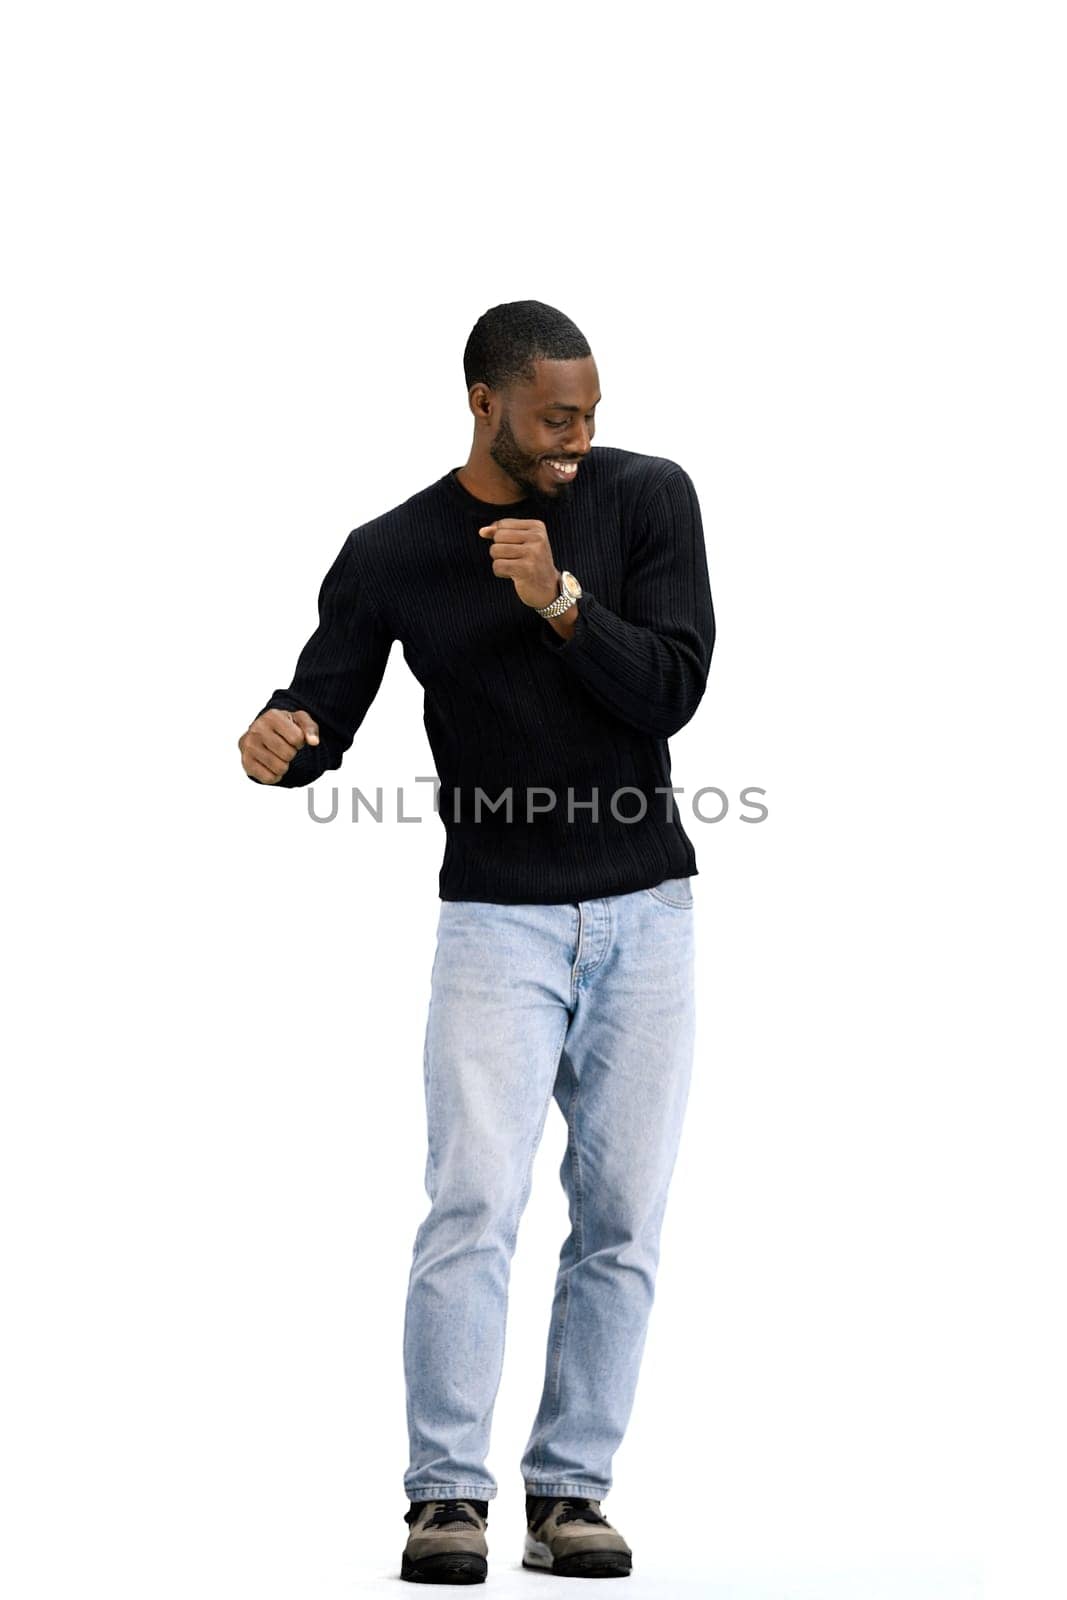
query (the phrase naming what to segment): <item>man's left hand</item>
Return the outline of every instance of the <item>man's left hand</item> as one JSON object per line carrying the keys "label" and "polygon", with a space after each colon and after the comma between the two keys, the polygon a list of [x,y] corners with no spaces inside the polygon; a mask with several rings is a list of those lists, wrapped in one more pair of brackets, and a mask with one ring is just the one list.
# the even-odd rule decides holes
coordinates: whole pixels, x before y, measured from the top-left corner
{"label": "man's left hand", "polygon": [[489,549],[495,576],[513,580],[517,597],[530,607],[546,606],[559,596],[561,575],[555,564],[545,524],[541,521],[510,518],[503,518],[478,530],[480,537],[493,539]]}

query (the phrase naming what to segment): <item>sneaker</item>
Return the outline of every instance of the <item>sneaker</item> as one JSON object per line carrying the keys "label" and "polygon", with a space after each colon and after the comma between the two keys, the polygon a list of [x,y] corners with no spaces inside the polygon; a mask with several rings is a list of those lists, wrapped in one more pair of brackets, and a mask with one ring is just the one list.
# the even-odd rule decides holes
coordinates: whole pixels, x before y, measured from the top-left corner
{"label": "sneaker", "polygon": [[552,1498],[527,1495],[527,1523],[523,1567],[569,1577],[618,1577],[631,1575],[632,1551],[623,1538],[600,1511],[600,1501],[584,1498]]}
{"label": "sneaker", "polygon": [[413,1501],[405,1517],[410,1530],[402,1558],[401,1578],[409,1581],[458,1584],[485,1582],[488,1552],[485,1533],[488,1517],[488,1500],[455,1499],[430,1501]]}

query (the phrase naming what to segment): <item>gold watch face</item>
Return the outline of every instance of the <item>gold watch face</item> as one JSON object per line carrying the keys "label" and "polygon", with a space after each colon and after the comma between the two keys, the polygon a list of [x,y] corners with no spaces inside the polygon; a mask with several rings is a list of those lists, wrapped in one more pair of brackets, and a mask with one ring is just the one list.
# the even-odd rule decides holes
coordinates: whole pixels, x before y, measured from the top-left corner
{"label": "gold watch face", "polygon": [[562,575],[566,585],[568,592],[576,598],[580,598],[582,594],[582,589],[580,583],[572,573],[564,571]]}

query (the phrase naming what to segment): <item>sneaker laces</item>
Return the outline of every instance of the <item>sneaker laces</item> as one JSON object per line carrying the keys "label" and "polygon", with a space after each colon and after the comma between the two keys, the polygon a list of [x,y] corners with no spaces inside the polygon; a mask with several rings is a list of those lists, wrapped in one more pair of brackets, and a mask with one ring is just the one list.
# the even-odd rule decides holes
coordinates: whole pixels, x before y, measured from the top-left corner
{"label": "sneaker laces", "polygon": [[609,1526],[608,1519],[593,1508],[590,1500],[578,1498],[567,1498],[557,1501],[558,1513],[556,1519],[558,1523],[581,1521]]}
{"label": "sneaker laces", "polygon": [[427,1528],[445,1525],[451,1523],[463,1523],[477,1528],[477,1523],[465,1508],[466,1502],[457,1499],[437,1502],[433,1513],[424,1526]]}

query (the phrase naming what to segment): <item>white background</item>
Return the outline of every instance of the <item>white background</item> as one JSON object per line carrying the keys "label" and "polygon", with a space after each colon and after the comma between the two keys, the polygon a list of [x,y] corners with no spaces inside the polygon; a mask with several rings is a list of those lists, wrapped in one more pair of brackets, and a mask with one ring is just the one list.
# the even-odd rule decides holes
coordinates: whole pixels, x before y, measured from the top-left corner
{"label": "white background", "polygon": [[[4,1557],[11,1596],[327,1597],[396,1592],[407,1450],[400,1340],[413,1234],[426,1209],[421,1057],[444,831],[425,803],[421,825],[311,824],[306,792],[254,788],[242,773],[235,741],[313,630],[317,587],[345,534],[467,459],[471,433],[460,356],[475,318],[503,299],[539,298],[566,311],[590,338],[604,390],[596,442],[668,456],[688,469],[701,499],[719,634],[705,701],[672,746],[677,784],[767,789],[767,823],[693,824],[700,1014],[697,1060],[638,1398],[606,1508],[636,1550],[629,1593],[769,1600],[900,1600],[1067,1594],[1047,1561],[1064,1501],[1062,703],[1064,350],[1063,59],[1053,6],[961,4],[510,7],[242,5],[28,7],[3,27],[4,379],[8,981],[2,1147]],[[552,1106],[514,1264],[506,1362],[493,1431],[490,1583],[499,1595],[554,1584],[522,1571],[521,1451],[538,1399],[552,1280],[564,1231],[563,1122]],[[384,790],[432,772],[417,686],[395,645],[385,683],[335,782]]]}

